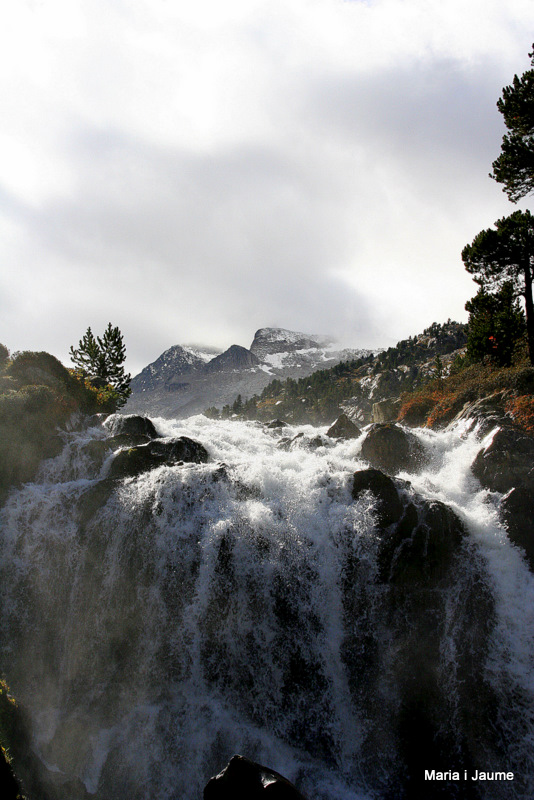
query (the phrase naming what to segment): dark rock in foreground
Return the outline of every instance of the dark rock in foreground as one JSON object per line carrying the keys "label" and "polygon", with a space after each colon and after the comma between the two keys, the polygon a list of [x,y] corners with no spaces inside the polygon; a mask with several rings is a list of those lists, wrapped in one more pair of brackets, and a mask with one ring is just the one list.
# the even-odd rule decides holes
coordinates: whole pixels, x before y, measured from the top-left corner
{"label": "dark rock in foreground", "polygon": [[152,441],[146,444],[119,451],[112,462],[109,475],[110,478],[117,478],[132,477],[155,468],[165,465],[172,465],[182,462],[206,463],[209,457],[208,453],[202,444],[184,436],[170,441]]}
{"label": "dark rock in foreground", "polygon": [[361,435],[361,431],[355,423],[351,421],[347,415],[343,413],[340,415],[327,432],[327,436],[334,438],[349,439],[356,438]]}
{"label": "dark rock in foreground", "polygon": [[304,796],[285,778],[278,773],[266,767],[260,765],[242,756],[234,755],[222,772],[208,781],[203,794],[204,800],[260,800],[264,798],[272,800],[305,800]]}
{"label": "dark rock in foreground", "polygon": [[384,423],[386,424],[374,424],[368,432],[362,444],[361,456],[373,466],[393,475],[403,470],[413,472],[422,468],[427,460],[425,450],[415,435],[394,424]]}
{"label": "dark rock in foreground", "polygon": [[147,436],[152,439],[159,438],[159,435],[152,421],[147,417],[137,415],[133,414],[129,415],[113,414],[105,420],[104,425],[110,432],[114,436],[122,434],[140,436],[138,435]]}

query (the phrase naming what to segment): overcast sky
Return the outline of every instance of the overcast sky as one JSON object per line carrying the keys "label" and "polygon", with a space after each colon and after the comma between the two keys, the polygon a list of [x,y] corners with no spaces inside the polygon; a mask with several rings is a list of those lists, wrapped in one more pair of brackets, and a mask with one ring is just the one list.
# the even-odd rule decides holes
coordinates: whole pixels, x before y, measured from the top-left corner
{"label": "overcast sky", "polygon": [[123,330],[128,353],[127,368],[134,374],[172,344],[194,342],[224,347],[236,343],[249,347],[256,328],[270,326],[333,335],[354,346],[386,346],[447,318],[466,320],[464,302],[477,291],[462,265],[460,251],[480,231],[516,209],[488,174],[499,152],[504,126],[495,105],[503,87],[528,68],[534,33],[533,0],[107,0],[17,0],[3,8],[0,30],[0,340],[12,350],[48,350],[67,363],[69,346],[77,343],[89,325],[100,334],[109,321]]}

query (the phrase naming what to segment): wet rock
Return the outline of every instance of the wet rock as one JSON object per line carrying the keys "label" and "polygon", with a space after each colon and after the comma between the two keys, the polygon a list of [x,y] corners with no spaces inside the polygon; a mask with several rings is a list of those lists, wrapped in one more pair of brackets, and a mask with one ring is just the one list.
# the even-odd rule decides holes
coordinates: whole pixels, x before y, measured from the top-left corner
{"label": "wet rock", "polygon": [[416,587],[424,586],[434,588],[448,581],[453,561],[466,535],[466,530],[462,522],[449,507],[439,501],[429,501],[418,498],[416,502],[409,502],[404,509],[401,518],[382,540],[379,553],[380,575],[382,580],[387,581],[390,586],[397,585]]}
{"label": "wet rock", "polygon": [[358,427],[346,414],[342,413],[332,425],[327,432],[327,436],[334,438],[347,439],[351,439],[356,438],[361,435],[361,431]]}
{"label": "wet rock", "polygon": [[478,424],[478,433],[482,439],[493,429],[497,426],[510,426],[510,420],[506,416],[504,408],[505,403],[510,394],[509,391],[504,390],[476,400],[467,402],[462,409],[452,420],[452,423],[463,420],[469,420],[471,428]]}
{"label": "wet rock", "polygon": [[490,444],[478,453],[472,465],[472,472],[485,488],[504,493],[515,487],[525,484],[534,485],[534,437],[513,428],[502,428],[496,432]]}
{"label": "wet rock", "polygon": [[293,441],[293,437],[285,436],[280,439],[276,447],[282,450],[288,451],[290,450],[291,442]]}
{"label": "wet rock", "polygon": [[464,524],[449,507],[439,501],[429,501],[418,496],[411,498],[404,492],[411,486],[406,482],[395,480],[375,468],[354,473],[352,495],[355,500],[366,490],[376,497],[376,514],[380,539],[378,555],[380,579],[392,585],[401,584],[415,586],[424,583],[433,585],[441,581],[450,568],[453,559],[466,534]]}
{"label": "wet rock", "polygon": [[426,462],[427,458],[424,448],[415,435],[397,425],[388,423],[373,425],[362,442],[361,456],[373,466],[393,475],[402,470],[413,472],[420,470]]}
{"label": "wet rock", "polygon": [[87,418],[87,427],[96,427],[104,424],[104,423],[109,417],[109,415],[104,413],[95,413]]}
{"label": "wet rock", "polygon": [[279,446],[283,444],[282,449],[291,450],[298,449],[296,448],[312,451],[317,449],[320,447],[326,447],[331,446],[332,443],[326,437],[319,434],[315,436],[309,436],[302,432],[301,432],[288,441],[284,438],[279,444]]}
{"label": "wet rock", "polygon": [[206,785],[203,794],[204,800],[261,800],[265,798],[272,800],[305,800],[304,796],[285,778],[275,771],[260,765],[240,755],[234,755],[221,773],[210,779]]}
{"label": "wet rock", "polygon": [[181,462],[204,463],[208,461],[208,453],[202,444],[184,436],[170,441],[161,441],[155,440],[143,445],[119,451],[111,463],[109,478],[117,478],[132,477],[164,465],[173,465]]}
{"label": "wet rock", "polygon": [[368,491],[372,493],[377,500],[376,511],[378,520],[380,525],[386,527],[398,521],[403,513],[403,503],[393,479],[376,469],[367,469],[359,471],[354,474],[352,493],[353,498],[357,499],[363,492]]}
{"label": "wet rock", "polygon": [[285,427],[289,427],[287,423],[279,419],[274,419],[268,423],[265,423],[265,428],[268,429],[280,429]]}
{"label": "wet rock", "polygon": [[534,571],[534,485],[524,485],[513,489],[501,500],[501,516],[507,528],[509,537],[512,542],[524,550],[531,570]]}
{"label": "wet rock", "polygon": [[151,420],[147,417],[132,414],[130,415],[112,414],[105,420],[104,425],[110,432],[114,436],[119,434],[138,435],[142,435],[154,439],[160,436]]}
{"label": "wet rock", "polygon": [[76,520],[81,529],[83,530],[90,520],[99,510],[105,506],[111,495],[115,486],[115,481],[108,479],[104,479],[91,486],[81,494],[78,500],[76,510]]}
{"label": "wet rock", "polygon": [[372,421],[375,423],[382,423],[393,422],[397,419],[402,403],[399,398],[388,398],[372,404]]}
{"label": "wet rock", "polygon": [[93,439],[86,443],[81,449],[82,453],[90,458],[95,469],[99,470],[106,458],[111,452],[120,448],[136,446],[149,443],[152,440],[147,436],[139,434],[127,434],[123,433],[106,439]]}

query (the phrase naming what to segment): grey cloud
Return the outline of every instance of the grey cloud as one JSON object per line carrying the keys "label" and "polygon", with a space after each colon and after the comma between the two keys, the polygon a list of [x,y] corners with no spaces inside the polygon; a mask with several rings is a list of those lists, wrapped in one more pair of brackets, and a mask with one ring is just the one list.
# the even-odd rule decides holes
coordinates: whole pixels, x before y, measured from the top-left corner
{"label": "grey cloud", "polygon": [[42,209],[18,208],[16,214],[34,240],[34,249],[63,260],[65,279],[77,286],[80,310],[87,314],[80,327],[94,324],[86,309],[89,296],[98,316],[123,319],[142,361],[162,341],[161,348],[175,342],[202,337],[199,321],[204,328],[203,340],[221,344],[221,330],[233,328],[248,339],[258,327],[277,317],[281,325],[336,334],[351,326],[353,335],[371,327],[369,309],[340,281],[334,281],[328,273],[345,254],[345,198],[334,174],[306,160],[292,159],[288,154],[269,146],[233,148],[213,155],[196,155],[175,149],[150,146],[124,134],[86,131],[71,140],[68,152],[78,181],[74,193],[63,201],[48,202]]}

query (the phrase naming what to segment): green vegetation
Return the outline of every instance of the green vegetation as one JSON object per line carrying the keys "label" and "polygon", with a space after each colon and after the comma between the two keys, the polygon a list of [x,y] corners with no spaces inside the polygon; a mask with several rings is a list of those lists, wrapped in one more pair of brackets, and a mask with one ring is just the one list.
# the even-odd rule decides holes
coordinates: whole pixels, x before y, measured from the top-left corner
{"label": "green vegetation", "polygon": [[[53,356],[45,352],[25,352],[16,354],[11,360],[7,356],[0,365],[0,503],[11,485],[33,479],[41,459],[59,454],[62,444],[57,428],[64,426],[74,412],[89,413],[104,412],[111,413],[117,408],[117,394],[111,387],[97,388],[79,374],[68,370]],[[0,352],[8,349],[2,346]]]}
{"label": "green vegetation", "polygon": [[[513,203],[531,193],[534,188],[534,69],[529,69],[520,78],[515,74],[512,85],[503,88],[502,97],[497,101],[497,106],[503,117],[508,133],[504,135],[501,147],[501,154],[493,163],[493,171],[490,176],[504,185],[503,189]],[[532,68],[534,66],[534,52],[529,54]]]}
{"label": "green vegetation", "polygon": [[111,386],[117,396],[116,401],[117,408],[124,405],[131,393],[130,383],[131,375],[125,373],[123,365],[126,357],[126,351],[122,335],[118,327],[113,327],[109,322],[107,327],[102,337],[94,337],[90,326],[80,341],[77,349],[71,346],[70,351],[71,359],[79,373],[85,378],[89,378],[92,384],[98,388]]}

